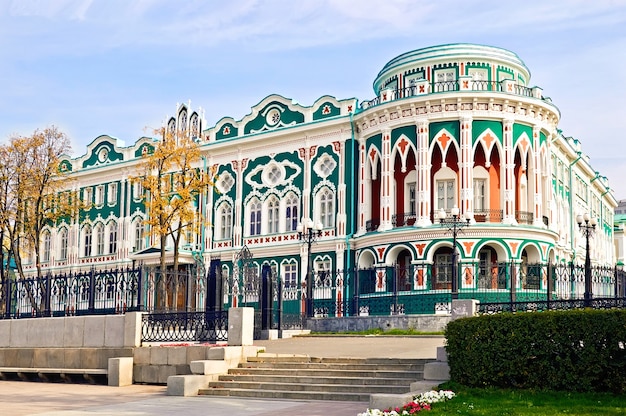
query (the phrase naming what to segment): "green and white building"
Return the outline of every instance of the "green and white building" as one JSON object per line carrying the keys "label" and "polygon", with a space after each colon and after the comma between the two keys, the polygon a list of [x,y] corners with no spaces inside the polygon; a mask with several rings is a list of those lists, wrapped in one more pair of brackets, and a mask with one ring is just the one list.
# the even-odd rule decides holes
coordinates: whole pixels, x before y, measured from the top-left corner
{"label": "green and white building", "polygon": [[[373,81],[373,100],[341,99],[325,94],[307,107],[279,95],[264,97],[247,115],[221,118],[214,126],[207,126],[202,112],[187,105],[178,105],[167,127],[188,127],[200,143],[203,156],[198,169],[217,168],[218,178],[214,188],[199,196],[196,207],[211,221],[197,237],[182,246],[181,262],[191,264],[217,261],[224,277],[239,273],[237,261],[244,246],[249,250],[251,267],[260,275],[265,264],[281,280],[286,291],[302,289],[310,262],[315,276],[333,276],[327,287],[347,285],[347,274],[354,270],[369,271],[351,284],[371,293],[388,292],[393,277],[395,290],[412,296],[450,292],[452,241],[450,230],[439,223],[440,209],[470,221],[458,234],[459,294],[476,289],[500,291],[499,271],[504,263],[522,270],[532,264],[584,262],[586,244],[575,217],[586,212],[598,221],[590,252],[593,265],[615,265],[614,214],[617,203],[606,179],[592,167],[579,142],[559,130],[559,108],[531,81],[531,72],[515,53],[496,47],[468,44],[452,44],[424,48],[399,55],[384,65]],[[142,189],[130,183],[144,154],[154,145],[154,139],[143,137],[127,148],[110,136],[100,136],[87,146],[85,155],[63,161],[71,175],[67,185],[93,204],[76,223],[62,223],[46,231],[43,238],[43,269],[54,273],[92,268],[110,268],[154,261],[155,244],[146,231]],[[310,247],[299,240],[298,223],[320,224],[321,236]],[[335,302],[349,295],[341,291],[324,291],[322,284],[313,297],[331,296]],[[521,279],[514,283],[519,291],[544,284]],[[226,288],[225,303],[236,303]]]}

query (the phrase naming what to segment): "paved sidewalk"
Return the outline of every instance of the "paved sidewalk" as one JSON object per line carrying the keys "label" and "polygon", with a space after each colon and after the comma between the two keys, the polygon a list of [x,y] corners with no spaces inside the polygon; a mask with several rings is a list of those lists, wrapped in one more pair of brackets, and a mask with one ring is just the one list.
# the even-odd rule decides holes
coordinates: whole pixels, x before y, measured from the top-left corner
{"label": "paved sidewalk", "polygon": [[[50,416],[101,416],[108,415],[123,416],[184,415],[275,416],[279,414],[292,414],[306,416],[345,416],[354,415],[367,409],[368,403],[344,402],[268,400],[202,396],[194,397],[180,397],[166,396],[166,386],[136,385],[125,387],[115,387],[92,385],[0,381],[0,415],[23,416],[27,415]],[[268,353],[287,354],[302,354],[319,357],[435,358],[436,346],[443,346],[444,337],[395,337],[373,336],[369,337],[302,337],[269,341],[255,341],[255,345],[265,346]]]}

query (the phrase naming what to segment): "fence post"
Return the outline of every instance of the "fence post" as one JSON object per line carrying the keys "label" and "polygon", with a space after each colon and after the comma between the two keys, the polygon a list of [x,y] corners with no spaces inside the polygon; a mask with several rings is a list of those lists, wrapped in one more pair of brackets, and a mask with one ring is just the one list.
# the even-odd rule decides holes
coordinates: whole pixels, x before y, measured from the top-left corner
{"label": "fence post", "polygon": [[547,310],[551,310],[551,300],[553,288],[553,270],[550,258],[548,261],[547,278]]}
{"label": "fence post", "polygon": [[516,272],[514,264],[514,260],[511,260],[509,267],[510,280],[510,299],[511,311],[515,311],[514,307],[516,300],[516,287],[517,285]]}
{"label": "fence post", "polygon": [[46,292],[45,292],[43,316],[51,317],[51,274],[49,271],[46,275],[45,280],[45,288]]}
{"label": "fence post", "polygon": [[617,299],[618,297],[618,276],[617,265],[615,265],[614,268],[614,298]]}
{"label": "fence post", "polygon": [[94,267],[92,267],[89,272],[89,302],[88,306],[89,314],[94,314],[95,310],[95,272]]}
{"label": "fence post", "polygon": [[137,273],[137,309],[140,313],[144,310],[143,299],[143,295],[142,291],[143,285],[143,269],[140,265],[138,269],[134,269],[133,271]]}
{"label": "fence post", "polygon": [[359,273],[359,268],[355,268],[350,271],[351,275],[354,280],[353,291],[353,311],[352,316],[359,316],[359,307],[360,309],[359,300],[359,289],[360,291],[359,282],[360,278]]}
{"label": "fence post", "polygon": [[7,275],[5,279],[5,287],[6,291],[5,298],[6,296],[5,307],[5,318],[8,319],[11,317],[11,292],[12,281],[11,277]]}

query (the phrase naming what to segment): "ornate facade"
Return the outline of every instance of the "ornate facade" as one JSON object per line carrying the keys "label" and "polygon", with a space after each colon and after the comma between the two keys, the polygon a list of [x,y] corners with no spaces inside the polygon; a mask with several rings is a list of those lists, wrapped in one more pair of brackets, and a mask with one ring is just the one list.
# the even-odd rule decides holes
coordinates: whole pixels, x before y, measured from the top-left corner
{"label": "ornate facade", "polygon": [[[200,234],[184,244],[182,257],[188,262],[219,260],[224,277],[237,273],[237,257],[246,246],[258,271],[267,264],[289,289],[303,286],[310,257],[314,272],[394,267],[412,271],[402,280],[403,290],[416,292],[449,290],[452,240],[448,229],[439,224],[436,212],[456,209],[470,224],[458,234],[458,262],[475,262],[476,270],[461,279],[459,292],[481,285],[497,264],[583,263],[586,243],[575,225],[577,214],[588,213],[599,221],[590,252],[593,264],[610,265],[616,263],[613,239],[614,211],[617,204],[606,179],[591,166],[578,141],[563,134],[558,127],[560,111],[530,80],[530,71],[516,54],[500,48],[468,44],[455,44],[424,48],[403,54],[386,63],[373,82],[375,99],[363,101],[322,96],[308,108],[276,94],[266,97],[241,119],[226,117],[208,128],[201,112],[180,104],[169,122],[171,128],[187,127],[197,135],[203,154],[199,169],[217,168],[218,178],[214,188],[199,197],[197,206],[211,221]],[[54,272],[92,268],[109,268],[152,259],[149,249],[155,245],[145,230],[142,190],[129,181],[154,138],[143,138],[127,148],[110,136],[100,136],[89,145],[84,156],[63,161],[72,176],[68,185],[94,204],[77,223],[61,223],[44,233],[44,269]],[[309,252],[299,239],[297,225],[308,218],[321,225],[321,235]],[[372,291],[383,290],[386,276],[372,274]]]}

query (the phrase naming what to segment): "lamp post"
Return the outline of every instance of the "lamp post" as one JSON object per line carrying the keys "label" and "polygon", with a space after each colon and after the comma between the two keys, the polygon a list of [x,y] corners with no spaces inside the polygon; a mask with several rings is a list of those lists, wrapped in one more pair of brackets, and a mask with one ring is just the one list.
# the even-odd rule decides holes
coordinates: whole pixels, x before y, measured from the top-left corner
{"label": "lamp post", "polygon": [[306,303],[306,317],[314,317],[313,308],[313,287],[312,264],[312,257],[311,246],[322,234],[322,230],[323,226],[321,222],[315,223],[309,218],[303,218],[302,222],[297,225],[297,230],[300,241],[307,245],[307,253],[308,257],[306,279],[307,279],[306,290],[307,288],[306,294],[307,298]]}
{"label": "lamp post", "polygon": [[451,218],[448,217],[444,208],[442,207],[436,215],[436,219],[438,219],[441,225],[448,228],[448,232],[451,232],[453,239],[451,264],[452,262],[452,270],[451,277],[452,281],[451,290],[451,299],[458,299],[458,273],[456,249],[457,235],[462,228],[468,226],[470,221],[470,216],[465,214],[461,217],[460,215],[458,206],[451,209]]}
{"label": "lamp post", "polygon": [[595,231],[597,223],[596,219],[590,217],[588,213],[583,214],[585,215],[577,215],[576,220],[579,226],[579,228],[586,240],[585,263],[584,269],[585,277],[585,282],[584,303],[585,307],[590,307],[593,296],[592,292],[590,246],[589,241]]}

